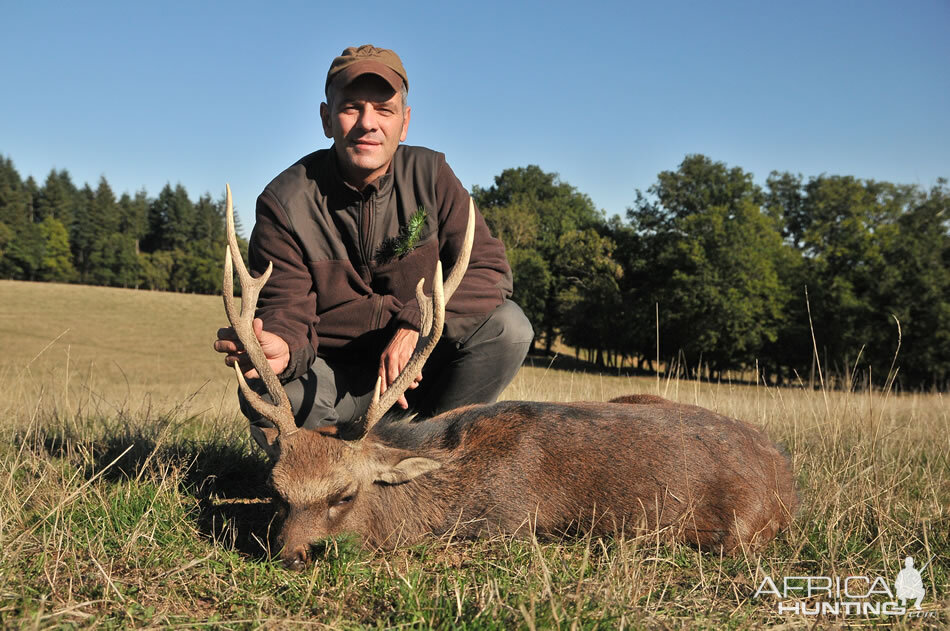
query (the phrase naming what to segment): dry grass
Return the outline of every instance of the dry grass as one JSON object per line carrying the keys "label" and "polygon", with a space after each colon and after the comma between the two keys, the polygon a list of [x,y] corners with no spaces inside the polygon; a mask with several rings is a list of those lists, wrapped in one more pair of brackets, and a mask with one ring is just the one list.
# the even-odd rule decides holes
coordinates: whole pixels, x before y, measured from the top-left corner
{"label": "dry grass", "polygon": [[86,412],[107,413],[109,408],[151,405],[167,409],[187,399],[192,413],[229,414],[238,412],[233,396],[234,386],[218,355],[212,348],[217,328],[226,324],[220,297],[47,283],[30,283],[0,280],[0,341],[4,353],[0,363],[0,379],[10,387],[0,393],[0,412],[15,409],[25,401],[51,399]]}
{"label": "dry grass", "polygon": [[789,447],[801,491],[802,509],[793,527],[760,552],[723,558],[682,546],[661,545],[655,537],[628,539],[436,541],[389,554],[366,552],[347,539],[327,542],[310,572],[289,573],[268,558],[270,515],[264,485],[268,465],[250,447],[234,402],[234,384],[210,344],[222,319],[218,298],[0,281],[0,373],[6,386],[0,397],[0,425],[8,439],[0,449],[0,627],[246,627],[575,628],[754,628],[769,625],[809,628],[816,620],[777,613],[774,600],[751,598],[764,576],[882,575],[892,582],[905,555],[933,560],[924,573],[926,619],[825,618],[820,626],[879,625],[940,628],[950,623],[950,430],[950,408],[946,396],[827,392],[575,374],[537,367],[524,368],[505,394],[506,398],[545,400],[602,400],[633,392],[652,392],[749,420]]}

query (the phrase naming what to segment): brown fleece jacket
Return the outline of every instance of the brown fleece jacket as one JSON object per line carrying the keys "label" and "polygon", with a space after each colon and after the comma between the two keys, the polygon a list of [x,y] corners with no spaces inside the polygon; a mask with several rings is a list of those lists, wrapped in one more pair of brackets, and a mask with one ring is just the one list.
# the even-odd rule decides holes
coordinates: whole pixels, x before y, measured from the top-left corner
{"label": "brown fleece jacket", "polygon": [[[310,153],[276,177],[259,196],[249,250],[250,267],[260,275],[272,261],[275,270],[260,295],[257,311],[265,329],[282,337],[291,348],[291,362],[280,378],[287,381],[303,375],[316,355],[338,361],[375,362],[398,325],[419,329],[420,315],[414,292],[419,278],[425,278],[425,291],[429,293],[437,259],[441,259],[446,276],[457,258],[466,226],[469,196],[440,153],[425,148],[402,145],[396,151],[389,171],[360,192],[341,179],[333,148]],[[476,211],[475,239],[468,270],[446,309],[445,338],[461,339],[512,293],[512,279],[503,244],[491,235],[482,215]],[[428,216],[415,249],[401,257],[383,261],[380,248],[387,239],[396,238],[418,208],[424,208]]]}

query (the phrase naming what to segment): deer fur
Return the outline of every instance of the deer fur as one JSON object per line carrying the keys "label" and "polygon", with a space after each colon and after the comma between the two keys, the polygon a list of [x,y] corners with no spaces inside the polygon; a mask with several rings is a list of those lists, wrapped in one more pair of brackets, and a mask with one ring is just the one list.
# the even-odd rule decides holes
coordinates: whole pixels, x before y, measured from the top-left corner
{"label": "deer fur", "polygon": [[645,529],[664,529],[670,538],[706,549],[732,551],[739,547],[762,545],[789,524],[798,504],[789,462],[756,427],[696,406],[679,404],[651,395],[635,395],[604,403],[546,403],[514,401],[461,408],[422,422],[379,423],[362,442],[354,444],[307,429],[279,442],[280,454],[271,477],[286,516],[278,538],[281,558],[292,568],[305,564],[312,543],[342,533],[354,533],[369,547],[388,547],[446,533],[468,538],[497,533],[528,533],[557,535],[572,532],[637,534]]}

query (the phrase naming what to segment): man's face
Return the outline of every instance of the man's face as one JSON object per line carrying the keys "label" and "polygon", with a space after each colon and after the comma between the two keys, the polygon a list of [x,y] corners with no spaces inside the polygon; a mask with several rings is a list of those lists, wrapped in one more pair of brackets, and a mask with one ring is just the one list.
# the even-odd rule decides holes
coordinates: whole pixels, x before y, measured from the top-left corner
{"label": "man's face", "polygon": [[410,108],[403,106],[402,96],[380,77],[372,74],[364,74],[331,95],[330,104],[321,104],[320,112],[326,137],[333,139],[336,152],[345,179],[351,184],[361,189],[386,172],[399,143],[406,139],[410,117]]}

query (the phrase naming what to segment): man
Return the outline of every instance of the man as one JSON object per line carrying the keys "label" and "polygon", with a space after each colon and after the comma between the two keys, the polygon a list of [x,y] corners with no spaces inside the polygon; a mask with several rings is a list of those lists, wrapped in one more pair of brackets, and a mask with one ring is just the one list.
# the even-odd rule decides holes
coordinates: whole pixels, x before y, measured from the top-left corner
{"label": "man", "polygon": [[[274,272],[261,293],[254,327],[270,365],[285,384],[298,424],[310,428],[337,423],[342,434],[360,432],[353,424],[367,409],[378,375],[385,391],[406,364],[419,338],[420,314],[414,295],[416,282],[424,276],[428,289],[439,258],[448,273],[460,248],[467,223],[469,196],[439,152],[399,144],[407,137],[411,108],[406,104],[409,82],[401,61],[394,52],[366,45],[348,48],[329,66],[320,113],[326,137],[333,139],[333,147],[309,154],[276,177],[259,196],[249,251],[250,267],[259,274],[273,261]],[[511,273],[502,243],[493,237],[477,211],[474,244],[467,273],[447,306],[443,339],[399,405],[430,415],[467,404],[494,401],[518,371],[534,334],[520,308],[511,301]],[[256,375],[231,328],[221,329],[213,348],[227,354],[226,364],[237,362],[250,378]],[[266,450],[261,427],[270,426],[242,401],[242,409],[251,421],[252,434]]]}

